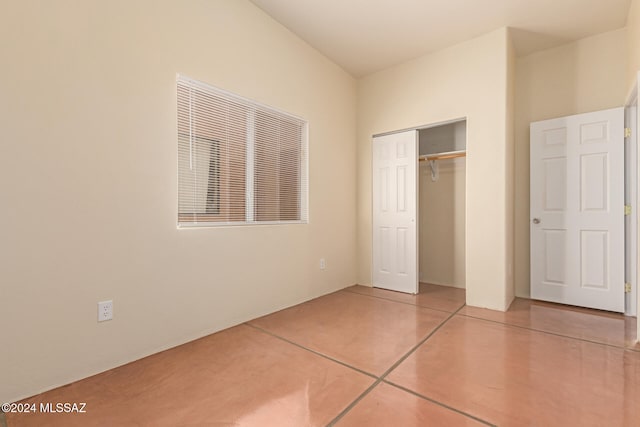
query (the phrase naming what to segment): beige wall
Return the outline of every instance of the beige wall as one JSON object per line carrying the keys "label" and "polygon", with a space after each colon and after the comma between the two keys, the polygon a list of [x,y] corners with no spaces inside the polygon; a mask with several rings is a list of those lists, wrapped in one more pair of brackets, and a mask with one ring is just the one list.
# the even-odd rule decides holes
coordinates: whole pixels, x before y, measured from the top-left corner
{"label": "beige wall", "polygon": [[420,162],[419,173],[419,269],[421,282],[465,288],[465,184],[466,178],[464,157],[438,161],[439,176],[436,181],[432,181],[430,168],[427,162]]}
{"label": "beige wall", "polygon": [[517,59],[516,70],[516,95],[515,206],[515,245],[516,295],[526,297],[530,296],[529,241],[529,122],[615,107],[624,105],[627,90],[626,79],[626,29],[620,29],[580,40],[575,42]]}
{"label": "beige wall", "polygon": [[506,225],[507,184],[506,113],[508,53],[507,45],[508,31],[501,29],[480,37],[363,78],[358,83],[358,273],[358,281],[362,284],[371,284],[371,138],[374,134],[467,117],[466,200],[466,276],[467,302],[472,305],[504,310],[508,304],[507,262],[506,243],[509,237]]}
{"label": "beige wall", "polygon": [[[90,375],[281,308],[348,286],[356,281],[355,80],[245,0],[191,1],[188,7],[176,1],[39,1],[7,3],[0,15],[0,129],[0,193],[2,197],[0,244],[0,324],[3,330],[0,357],[0,401],[11,401]],[[302,225],[177,230],[176,72],[184,74],[306,118],[310,125],[310,224]],[[113,298],[115,320],[97,324],[97,301]],[[321,272],[317,261],[325,256],[328,268]]]}
{"label": "beige wall", "polygon": [[627,19],[627,56],[628,60],[627,65],[627,89],[631,90],[633,86],[637,83],[637,77],[640,70],[640,0],[632,0]]}

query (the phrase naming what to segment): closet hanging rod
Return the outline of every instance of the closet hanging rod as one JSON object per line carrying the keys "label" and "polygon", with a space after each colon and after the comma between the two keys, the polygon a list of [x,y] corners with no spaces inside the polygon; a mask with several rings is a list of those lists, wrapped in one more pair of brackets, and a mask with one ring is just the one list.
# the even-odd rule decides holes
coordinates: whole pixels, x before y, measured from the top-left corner
{"label": "closet hanging rod", "polygon": [[426,155],[419,157],[419,161],[424,161],[441,160],[461,157],[465,157],[467,152],[463,150],[461,151],[456,151],[439,153],[430,155]]}

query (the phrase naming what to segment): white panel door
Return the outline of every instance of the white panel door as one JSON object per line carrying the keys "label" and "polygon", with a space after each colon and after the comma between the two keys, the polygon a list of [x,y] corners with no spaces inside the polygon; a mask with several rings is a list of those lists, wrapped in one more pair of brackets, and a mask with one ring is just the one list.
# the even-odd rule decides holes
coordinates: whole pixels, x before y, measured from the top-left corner
{"label": "white panel door", "polygon": [[418,292],[417,235],[417,166],[418,160],[417,131],[413,130],[374,138],[372,151],[373,195],[372,199],[373,219],[373,240],[372,285],[377,287],[414,294]]}
{"label": "white panel door", "polygon": [[530,171],[531,298],[624,313],[624,258],[624,108],[608,110],[531,123],[530,130]]}

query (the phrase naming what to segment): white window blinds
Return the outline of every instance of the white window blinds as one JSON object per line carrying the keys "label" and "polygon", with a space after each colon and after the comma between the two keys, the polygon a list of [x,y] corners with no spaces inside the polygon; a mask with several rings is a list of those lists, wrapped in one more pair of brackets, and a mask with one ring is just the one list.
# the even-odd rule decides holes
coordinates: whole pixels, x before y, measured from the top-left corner
{"label": "white window blinds", "polygon": [[307,222],[307,124],[304,120],[179,75],[177,82],[178,148],[178,226],[215,225],[234,225],[303,222]]}

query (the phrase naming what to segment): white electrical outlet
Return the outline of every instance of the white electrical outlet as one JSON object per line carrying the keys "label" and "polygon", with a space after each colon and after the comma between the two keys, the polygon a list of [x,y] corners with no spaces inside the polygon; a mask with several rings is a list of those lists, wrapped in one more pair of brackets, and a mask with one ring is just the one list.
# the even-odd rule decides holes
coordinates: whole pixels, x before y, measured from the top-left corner
{"label": "white electrical outlet", "polygon": [[320,269],[323,270],[326,268],[326,263],[324,258],[321,258],[320,261]]}
{"label": "white electrical outlet", "polygon": [[113,319],[113,301],[111,300],[106,301],[98,302],[98,322],[101,322]]}

